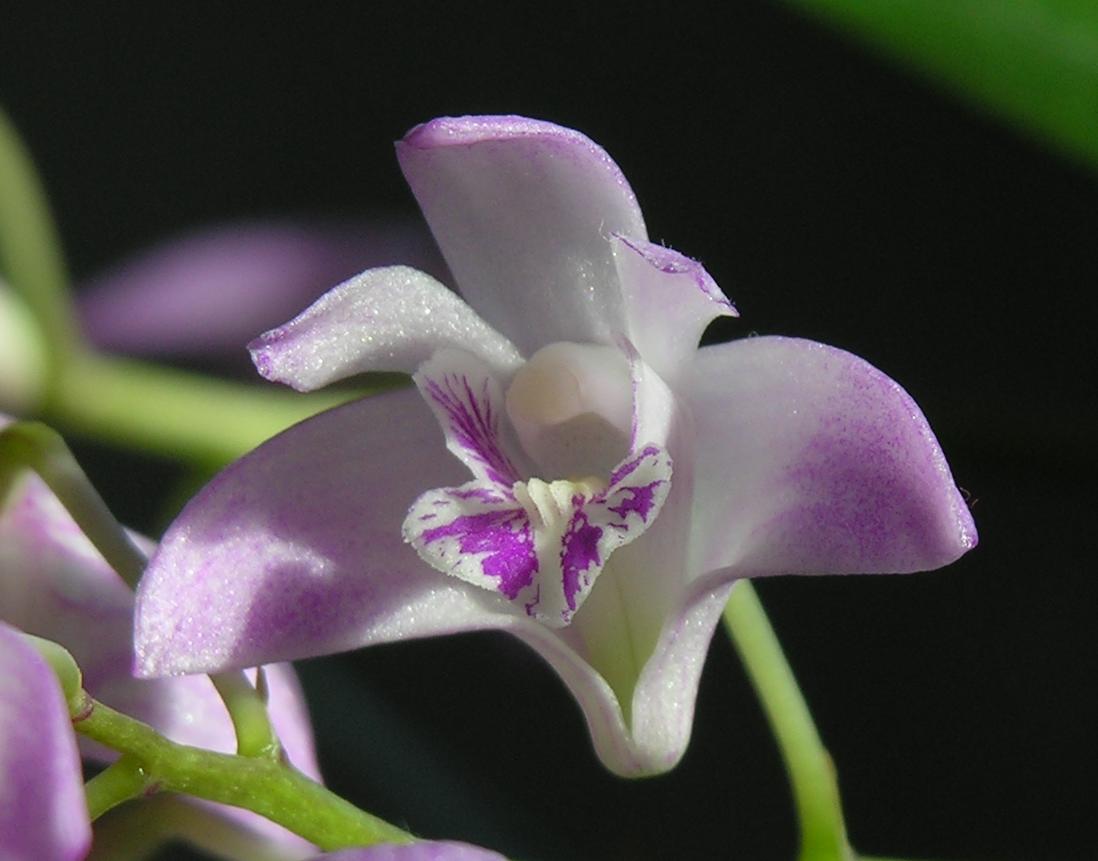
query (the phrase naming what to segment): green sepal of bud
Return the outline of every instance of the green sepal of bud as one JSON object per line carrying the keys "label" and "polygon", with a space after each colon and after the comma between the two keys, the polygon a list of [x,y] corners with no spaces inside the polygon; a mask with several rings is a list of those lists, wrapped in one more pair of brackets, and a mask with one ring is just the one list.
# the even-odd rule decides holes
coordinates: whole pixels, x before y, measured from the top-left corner
{"label": "green sepal of bud", "polygon": [[77,663],[69,651],[55,642],[29,634],[24,633],[23,636],[31,646],[35,648],[52,669],[60,685],[70,713],[74,715],[80,712],[84,707],[86,697],[82,685],[82,673]]}

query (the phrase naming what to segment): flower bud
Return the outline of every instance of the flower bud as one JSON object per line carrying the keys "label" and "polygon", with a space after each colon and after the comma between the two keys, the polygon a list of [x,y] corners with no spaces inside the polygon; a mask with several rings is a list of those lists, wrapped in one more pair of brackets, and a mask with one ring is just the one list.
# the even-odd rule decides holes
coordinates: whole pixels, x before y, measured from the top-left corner
{"label": "flower bud", "polygon": [[21,298],[5,283],[0,280],[0,411],[16,414],[32,412],[38,404],[45,390],[48,358],[44,337],[37,323]]}

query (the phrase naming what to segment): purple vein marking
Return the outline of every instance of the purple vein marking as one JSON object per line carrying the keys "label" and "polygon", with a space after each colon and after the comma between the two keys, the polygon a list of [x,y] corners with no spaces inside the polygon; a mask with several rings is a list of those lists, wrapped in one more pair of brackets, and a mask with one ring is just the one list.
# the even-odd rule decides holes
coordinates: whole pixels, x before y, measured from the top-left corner
{"label": "purple vein marking", "polygon": [[637,513],[643,522],[647,522],[650,513],[655,505],[655,493],[658,486],[664,483],[661,479],[642,486],[621,488],[621,492],[630,494],[628,498],[623,498],[619,506],[606,506],[608,510],[618,515],[622,520],[626,520],[630,513]]}
{"label": "purple vein marking", "polygon": [[646,458],[659,454],[662,449],[658,446],[650,444],[641,450],[631,459],[619,465],[610,476],[608,484],[609,488],[614,489],[626,478],[634,472]]}
{"label": "purple vein marking", "polygon": [[522,590],[532,582],[538,570],[538,564],[530,522],[521,509],[508,509],[458,517],[448,524],[423,531],[421,538],[425,545],[448,538],[457,538],[462,561],[472,554],[487,554],[478,561],[483,574],[499,580],[499,591],[509,599],[515,599]]}
{"label": "purple vein marking", "polygon": [[[602,562],[599,552],[599,541],[603,534],[603,530],[596,526],[591,525],[582,508],[577,508],[563,537],[561,555],[562,586],[567,605],[571,611],[576,611],[576,595],[590,583],[590,572],[593,568],[596,573],[601,569]],[[582,501],[574,499],[572,504],[577,505]]]}
{"label": "purple vein marking", "polygon": [[519,478],[519,473],[499,445],[499,418],[493,408],[489,390],[490,378],[482,380],[480,396],[475,393],[468,378],[464,375],[446,374],[441,381],[426,379],[426,393],[445,411],[448,426],[453,437],[470,458],[482,467],[487,478],[506,490],[507,497],[512,498],[510,488]]}

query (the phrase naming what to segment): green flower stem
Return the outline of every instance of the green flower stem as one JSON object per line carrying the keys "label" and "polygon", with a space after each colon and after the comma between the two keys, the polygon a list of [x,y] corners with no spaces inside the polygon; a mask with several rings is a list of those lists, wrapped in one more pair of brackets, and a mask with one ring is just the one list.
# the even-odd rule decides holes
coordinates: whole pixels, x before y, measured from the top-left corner
{"label": "green flower stem", "polygon": [[102,554],[106,560],[133,589],[138,581],[146,561],[144,555],[133,543],[115,519],[75,459],[62,438],[50,428],[38,422],[17,422],[0,431],[0,502],[5,498],[10,487],[26,471],[36,472],[65,507],[79,527]]}
{"label": "green flower stem", "polygon": [[45,195],[31,159],[18,134],[4,112],[0,109],[0,270],[13,288],[17,290],[42,328],[50,348],[50,372],[55,373],[64,364],[69,350],[76,350],[82,342],[67,297],[68,278],[61,254],[61,248]]}
{"label": "green flower stem", "polygon": [[80,434],[174,458],[182,457],[203,468],[218,468],[242,455],[278,432],[321,411],[364,395],[394,387],[407,379],[401,374],[373,375],[370,389],[351,392],[327,392],[304,395],[271,386],[234,383],[142,362],[87,353],[65,366],[45,410],[52,423]]}
{"label": "green flower stem", "polygon": [[94,821],[109,810],[126,801],[142,796],[149,789],[149,780],[138,759],[129,755],[125,755],[85,783],[85,789],[90,819]]}
{"label": "green flower stem", "polygon": [[[232,721],[237,739],[237,752],[240,756],[278,759],[281,752],[281,745],[269,717],[264,694],[251,684],[243,671],[228,671],[209,676],[224,703]],[[263,669],[259,667],[257,678],[265,692]]]}
{"label": "green flower stem", "polygon": [[790,780],[801,833],[800,861],[848,861],[854,857],[847,841],[836,775],[833,764],[820,739],[803,696],[751,582],[744,579],[735,585],[724,613],[725,625],[745,666],[777,741]]}
{"label": "green flower stem", "polygon": [[382,843],[408,843],[414,840],[409,834],[357,808],[286,764],[271,759],[222,754],[170,742],[150,727],[87,697],[84,706],[72,716],[76,731],[124,754],[147,776],[147,790],[177,792],[250,810],[283,826],[326,851]]}

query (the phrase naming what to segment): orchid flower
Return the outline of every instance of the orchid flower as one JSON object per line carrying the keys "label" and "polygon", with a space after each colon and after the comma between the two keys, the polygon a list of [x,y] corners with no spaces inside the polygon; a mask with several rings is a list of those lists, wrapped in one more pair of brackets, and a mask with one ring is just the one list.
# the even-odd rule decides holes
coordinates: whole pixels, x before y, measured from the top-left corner
{"label": "orchid flower", "polygon": [[[231,721],[209,678],[199,677],[139,681],[132,676],[134,595],[78,528],[59,501],[36,475],[23,475],[0,511],[0,620],[28,632],[63,644],[73,655],[82,669],[85,689],[97,699],[150,725],[173,741],[222,752],[235,750],[235,736]],[[307,712],[296,676],[288,665],[266,666],[272,720],[288,759],[309,776],[320,779]],[[315,851],[309,844],[279,826],[248,811],[196,801],[230,819],[254,844],[283,859],[300,859]],[[82,753],[89,761],[104,763],[116,757],[112,752],[81,738]],[[134,534],[134,541],[150,552],[152,543]],[[0,416],[0,427],[9,421]]]}
{"label": "orchid flower", "polygon": [[80,764],[67,706],[52,669],[33,647],[14,629],[0,622],[0,857],[14,861],[77,861],[86,855],[91,839]]}
{"label": "orchid flower", "polygon": [[893,381],[854,355],[821,344],[781,337],[760,337],[698,349],[701,333],[713,318],[737,313],[699,262],[648,240],[640,210],[626,179],[604,151],[578,132],[520,117],[441,118],[415,128],[397,146],[397,157],[464,298],[410,267],[374,268],[336,287],[294,320],[264,335],[250,347],[261,375],[306,391],[367,370],[408,371],[417,386],[337,408],[284,432],[225,470],[189,504],[167,533],[139,588],[136,627],[138,671],[145,675],[209,671],[327,653],[387,641],[491,628],[509,631],[542,654],[578,699],[601,761],[621,775],[657,773],[676,765],[689,740],[699,675],[715,625],[736,579],[771,575],[920,571],[948,564],[976,544],[975,528],[930,428],[913,400]]}

